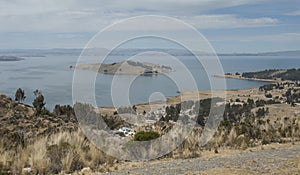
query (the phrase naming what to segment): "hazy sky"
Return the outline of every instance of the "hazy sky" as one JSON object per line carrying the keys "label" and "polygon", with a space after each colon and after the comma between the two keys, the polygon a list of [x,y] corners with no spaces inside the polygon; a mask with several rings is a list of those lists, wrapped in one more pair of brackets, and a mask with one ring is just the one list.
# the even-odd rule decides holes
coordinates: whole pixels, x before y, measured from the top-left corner
{"label": "hazy sky", "polygon": [[[174,17],[192,25],[207,38],[218,52],[255,52],[285,50],[300,50],[300,0],[84,0],[0,0],[0,49],[53,48],[83,48],[90,39],[99,31],[105,27],[126,18],[142,15],[161,15]],[[130,29],[119,30],[119,35],[126,34]],[[160,26],[155,26],[155,30],[159,33]],[[134,29],[138,29],[139,26],[130,26]],[[112,35],[111,39],[118,36]],[[172,32],[176,32],[176,26]],[[152,43],[147,43],[148,47]],[[144,47],[142,43],[139,47]]]}

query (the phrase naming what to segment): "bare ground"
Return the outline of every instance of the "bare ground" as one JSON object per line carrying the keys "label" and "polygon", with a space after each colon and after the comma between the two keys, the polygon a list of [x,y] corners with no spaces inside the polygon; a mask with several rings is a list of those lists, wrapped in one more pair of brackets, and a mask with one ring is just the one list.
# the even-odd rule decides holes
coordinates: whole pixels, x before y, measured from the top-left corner
{"label": "bare ground", "polygon": [[204,153],[200,158],[188,159],[153,161],[155,162],[140,163],[128,165],[126,169],[121,170],[110,173],[111,174],[162,174],[166,175],[181,174],[201,174],[205,175],[212,174],[273,174],[300,174],[300,143],[298,142],[294,144],[274,144],[266,145],[261,147],[251,148],[244,151],[232,150],[219,150],[218,154],[210,152]]}

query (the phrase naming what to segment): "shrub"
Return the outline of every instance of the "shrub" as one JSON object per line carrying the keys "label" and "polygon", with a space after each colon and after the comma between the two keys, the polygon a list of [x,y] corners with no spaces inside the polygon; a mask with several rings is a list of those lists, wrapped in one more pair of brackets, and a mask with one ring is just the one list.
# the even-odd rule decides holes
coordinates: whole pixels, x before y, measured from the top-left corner
{"label": "shrub", "polygon": [[272,94],[268,93],[270,94],[265,94],[265,97],[268,98],[272,98]]}
{"label": "shrub", "polygon": [[158,132],[149,131],[151,132],[148,132],[142,131],[137,133],[136,133],[134,137],[134,140],[137,141],[147,141],[155,139],[161,136],[160,135]]}
{"label": "shrub", "polygon": [[258,100],[254,103],[256,103],[256,107],[260,107],[265,106],[266,102],[263,100]]}
{"label": "shrub", "polygon": [[73,107],[72,107],[69,105],[61,105],[63,106],[59,105],[55,105],[55,107],[53,111],[53,113],[57,116],[63,115],[67,115],[69,117],[72,115],[76,116],[75,115],[75,113]]}
{"label": "shrub", "polygon": [[62,170],[74,172],[72,171],[81,170],[79,169],[83,168],[83,164],[80,160],[78,153],[75,150],[74,146],[72,146],[67,142],[63,142],[59,144],[50,145],[52,146],[47,147],[47,155],[50,159],[50,165],[48,165],[48,167],[52,173],[58,173],[62,171]]}
{"label": "shrub", "polygon": [[256,117],[259,118],[265,116],[268,112],[268,110],[266,110],[263,108],[259,108],[256,112]]}
{"label": "shrub", "polygon": [[45,108],[43,108],[40,113],[42,115],[47,115],[52,116],[53,115],[50,111]]}
{"label": "shrub", "polygon": [[179,117],[179,114],[181,109],[181,105],[179,104],[178,104],[174,106],[167,106],[166,109],[166,114],[164,118],[165,121],[174,120],[172,121],[177,121]]}
{"label": "shrub", "polygon": [[25,95],[24,89],[23,91],[20,87],[19,90],[18,88],[15,94],[15,101],[21,102],[21,101],[25,100],[26,96]]}
{"label": "shrub", "polygon": [[39,113],[40,113],[44,107],[45,105],[44,100],[44,96],[41,94],[40,94],[37,96],[36,97],[33,102],[34,103],[32,103],[38,114]]}
{"label": "shrub", "polygon": [[198,115],[197,119],[197,123],[201,126],[204,127],[205,125],[205,119],[203,115]]}
{"label": "shrub", "polygon": [[220,126],[222,126],[228,129],[230,129],[232,125],[232,123],[231,122],[227,120],[224,120],[220,122]]}

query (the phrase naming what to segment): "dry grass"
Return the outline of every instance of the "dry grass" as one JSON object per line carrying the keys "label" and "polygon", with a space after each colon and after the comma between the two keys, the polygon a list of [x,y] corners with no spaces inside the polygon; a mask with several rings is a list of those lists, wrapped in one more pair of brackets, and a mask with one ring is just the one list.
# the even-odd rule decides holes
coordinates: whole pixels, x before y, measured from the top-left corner
{"label": "dry grass", "polygon": [[[62,171],[67,173],[72,172],[77,168],[90,167],[96,170],[99,166],[99,165],[108,161],[112,163],[114,159],[106,155],[95,147],[94,145],[85,139],[84,135],[79,131],[75,132],[62,132],[38,139],[32,143],[28,144],[25,148],[18,147],[16,150],[4,151],[4,148],[0,147],[0,163],[3,167],[1,171],[1,165],[0,168],[0,172],[9,170],[15,174],[20,174],[23,168],[28,167],[32,169],[33,173],[53,173],[49,167],[59,167],[57,171]],[[55,145],[62,145],[63,142],[66,146],[71,145],[63,151],[67,151],[62,155],[56,155],[61,160],[57,160],[57,162],[51,162],[49,154],[58,154],[57,150],[50,150],[49,147]],[[54,163],[57,163],[57,165],[50,165]]]}

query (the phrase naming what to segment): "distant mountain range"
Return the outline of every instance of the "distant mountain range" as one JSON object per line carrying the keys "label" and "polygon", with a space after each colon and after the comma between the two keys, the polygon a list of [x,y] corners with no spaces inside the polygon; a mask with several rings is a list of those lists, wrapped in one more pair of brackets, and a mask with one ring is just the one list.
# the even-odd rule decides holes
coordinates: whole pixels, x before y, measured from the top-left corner
{"label": "distant mountain range", "polygon": [[[70,49],[57,48],[53,49],[0,49],[0,55],[4,55],[23,56],[41,57],[48,54],[55,55],[72,55],[79,56],[83,49]],[[118,49],[114,50],[109,54],[119,56],[125,55],[123,56],[131,56],[142,53],[146,52],[150,55],[154,55],[158,53],[162,53],[169,54],[175,56],[189,56],[194,54],[198,55],[207,56],[215,55],[212,53],[197,51],[193,51],[194,53],[186,50],[176,49],[170,49],[149,48],[145,49]],[[250,53],[218,53],[219,56],[300,56],[300,50],[295,50],[293,51],[282,51],[272,52]],[[86,50],[85,53],[89,55],[100,55],[108,52],[109,50],[102,48],[92,48]]]}
{"label": "distant mountain range", "polygon": [[220,56],[299,56],[300,58],[300,50],[296,50],[294,51],[285,51],[269,52],[253,53],[237,53],[221,54],[217,54]]}

